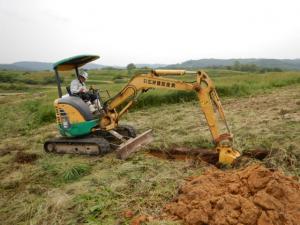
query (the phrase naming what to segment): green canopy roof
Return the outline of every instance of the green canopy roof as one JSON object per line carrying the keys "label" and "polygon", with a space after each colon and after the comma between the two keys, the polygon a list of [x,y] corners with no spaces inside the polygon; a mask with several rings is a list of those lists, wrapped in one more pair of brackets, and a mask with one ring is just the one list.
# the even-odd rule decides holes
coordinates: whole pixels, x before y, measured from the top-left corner
{"label": "green canopy roof", "polygon": [[57,62],[53,64],[53,68],[54,70],[63,71],[71,70],[77,68],[75,67],[80,67],[86,64],[99,58],[100,58],[99,56],[95,55],[79,55],[77,56],[76,56],[64,59]]}

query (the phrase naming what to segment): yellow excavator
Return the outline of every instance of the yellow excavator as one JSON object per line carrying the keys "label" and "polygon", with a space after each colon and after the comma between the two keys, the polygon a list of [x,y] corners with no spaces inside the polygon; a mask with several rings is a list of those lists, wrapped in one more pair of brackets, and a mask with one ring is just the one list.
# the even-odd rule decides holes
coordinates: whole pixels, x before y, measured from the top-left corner
{"label": "yellow excavator", "polygon": [[[151,129],[137,136],[134,128],[127,125],[119,125],[120,119],[138,99],[139,95],[151,89],[164,89],[173,90],[194,91],[197,93],[200,107],[205,116],[215,147],[212,151],[217,151],[219,154],[219,163],[226,164],[231,164],[234,160],[240,156],[240,153],[232,147],[233,142],[233,138],[226,121],[223,108],[213,83],[207,74],[203,71],[167,70],[153,70],[149,73],[136,75],[132,77],[122,90],[113,97],[104,102],[101,99],[99,95],[97,107],[98,113],[94,114],[90,111],[88,106],[81,98],[74,96],[70,93],[66,96],[62,96],[61,81],[59,75],[59,71],[75,70],[77,78],[79,75],[79,68],[86,64],[99,58],[99,56],[93,55],[81,55],[69,58],[56,62],[53,67],[56,77],[59,98],[54,103],[58,128],[62,137],[49,140],[45,142],[44,146],[45,152],[63,153],[96,155],[103,154],[115,150],[119,159],[125,159],[133,152],[137,151],[140,147],[152,141]],[[182,76],[188,74],[194,74],[196,79],[191,83],[165,77],[166,76]],[[220,130],[218,121],[221,121],[227,131],[221,134]]]}

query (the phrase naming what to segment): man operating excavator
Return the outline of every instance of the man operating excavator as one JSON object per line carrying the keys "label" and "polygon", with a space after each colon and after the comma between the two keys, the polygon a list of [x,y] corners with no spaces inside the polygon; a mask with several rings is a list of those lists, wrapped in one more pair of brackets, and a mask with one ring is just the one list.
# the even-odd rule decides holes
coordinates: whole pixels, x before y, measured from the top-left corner
{"label": "man operating excavator", "polygon": [[75,79],[71,82],[70,89],[72,95],[81,97],[84,101],[91,101],[92,104],[97,98],[98,97],[94,94],[89,92],[87,88],[86,87],[85,82],[88,78],[88,74],[87,72],[82,70],[82,71],[79,72],[79,75],[77,79]]}
{"label": "man operating excavator", "polygon": [[77,96],[79,97],[88,104],[89,108],[92,113],[96,112],[97,104],[99,105],[99,103],[97,101],[98,97],[96,93],[88,90],[85,84],[85,82],[88,78],[88,74],[87,72],[82,70],[82,71],[79,72],[78,78],[73,80],[70,85],[70,92],[72,96]]}

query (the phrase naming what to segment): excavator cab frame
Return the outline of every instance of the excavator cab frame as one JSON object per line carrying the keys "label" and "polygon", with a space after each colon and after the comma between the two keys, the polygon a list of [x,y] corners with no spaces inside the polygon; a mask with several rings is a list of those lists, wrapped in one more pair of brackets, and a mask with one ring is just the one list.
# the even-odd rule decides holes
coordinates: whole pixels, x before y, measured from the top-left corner
{"label": "excavator cab frame", "polygon": [[72,57],[61,60],[55,63],[54,62],[53,69],[55,73],[55,74],[58,90],[58,95],[60,99],[62,96],[61,80],[59,75],[59,71],[69,71],[74,69],[75,71],[76,76],[78,79],[79,73],[79,67],[84,66],[84,65],[100,58],[99,56],[95,55],[78,55],[73,57]]}

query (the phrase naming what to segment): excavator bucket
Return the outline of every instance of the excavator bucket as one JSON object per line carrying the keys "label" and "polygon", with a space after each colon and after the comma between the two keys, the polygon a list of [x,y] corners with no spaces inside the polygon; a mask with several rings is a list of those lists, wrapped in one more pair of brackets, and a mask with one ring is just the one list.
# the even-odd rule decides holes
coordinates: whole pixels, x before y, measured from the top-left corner
{"label": "excavator bucket", "polygon": [[125,160],[126,159],[133,153],[139,150],[142,146],[152,142],[153,138],[151,134],[152,130],[150,129],[139,135],[137,137],[128,139],[128,140],[120,145],[116,150],[117,158]]}
{"label": "excavator bucket", "polygon": [[230,165],[239,157],[241,156],[240,152],[231,148],[232,147],[220,147],[220,146],[216,148],[216,149],[219,154],[219,163]]}

